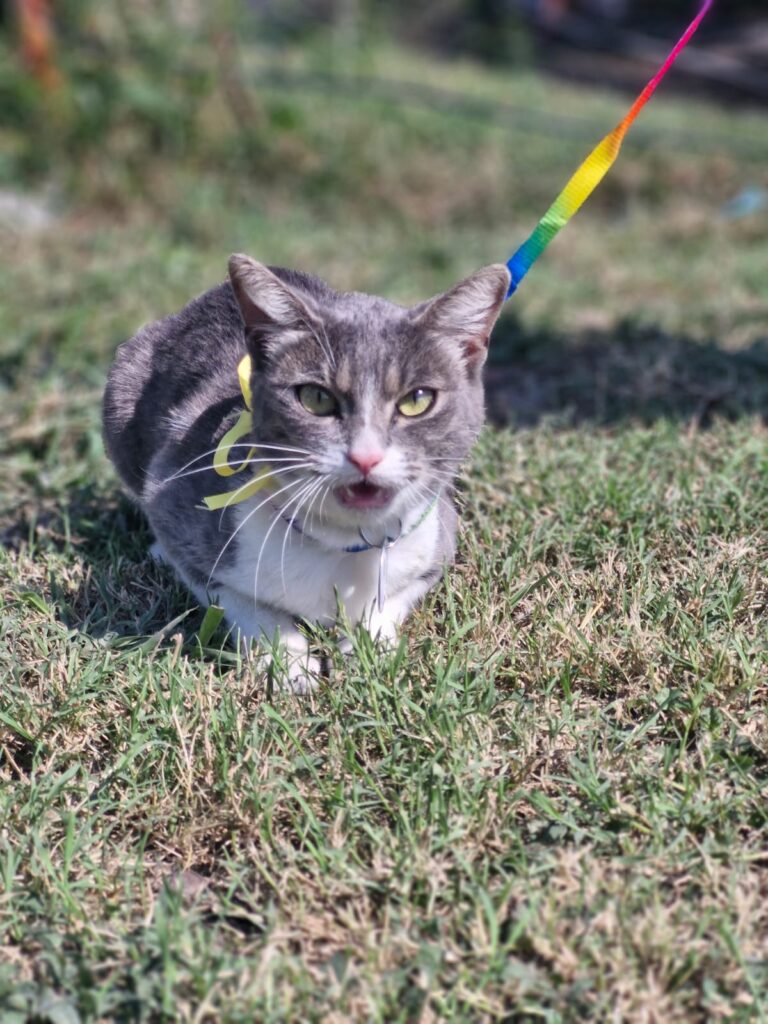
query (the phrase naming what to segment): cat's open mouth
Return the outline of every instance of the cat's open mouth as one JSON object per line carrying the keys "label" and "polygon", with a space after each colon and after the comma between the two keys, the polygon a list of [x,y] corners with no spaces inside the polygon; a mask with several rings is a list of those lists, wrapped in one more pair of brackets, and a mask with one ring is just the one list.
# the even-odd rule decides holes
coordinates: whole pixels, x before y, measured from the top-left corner
{"label": "cat's open mouth", "polygon": [[342,506],[353,509],[380,509],[386,507],[392,499],[394,493],[391,489],[378,486],[365,480],[355,484],[337,488],[334,493],[337,499]]}

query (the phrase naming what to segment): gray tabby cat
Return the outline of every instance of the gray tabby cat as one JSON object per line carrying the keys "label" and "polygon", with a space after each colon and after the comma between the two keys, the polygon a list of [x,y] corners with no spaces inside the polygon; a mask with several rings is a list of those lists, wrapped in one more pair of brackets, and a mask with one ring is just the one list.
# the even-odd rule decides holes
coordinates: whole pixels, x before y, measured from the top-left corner
{"label": "gray tabby cat", "polygon": [[[127,489],[146,513],[157,542],[154,551],[171,564],[201,603],[217,602],[245,645],[254,638],[282,657],[295,690],[307,689],[320,670],[298,623],[364,623],[373,635],[392,640],[397,626],[440,576],[455,547],[456,515],[451,497],[454,476],[470,450],[485,417],[481,374],[491,330],[506,296],[510,278],[503,264],[483,268],[444,294],[410,309],[361,293],[339,293],[309,274],[261,265],[243,254],[229,259],[230,280],[190,302],[181,312],[149,325],[120,347],[110,373],[104,401],[104,431],[108,451]],[[237,368],[245,354],[251,356],[252,429],[224,453],[235,474],[224,478],[212,469],[215,450],[245,408]],[[223,506],[210,511],[203,500],[224,493]],[[248,485],[258,471],[265,485],[251,494]]]}

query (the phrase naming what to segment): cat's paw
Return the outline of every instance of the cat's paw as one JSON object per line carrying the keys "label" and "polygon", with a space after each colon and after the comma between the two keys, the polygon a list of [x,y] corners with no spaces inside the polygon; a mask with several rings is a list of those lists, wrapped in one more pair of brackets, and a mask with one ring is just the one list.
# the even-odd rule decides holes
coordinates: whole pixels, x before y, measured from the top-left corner
{"label": "cat's paw", "polygon": [[273,681],[277,689],[300,695],[306,695],[316,690],[319,684],[322,673],[322,665],[320,659],[313,656],[306,656],[302,658],[294,658],[289,655],[280,665],[273,661]]}
{"label": "cat's paw", "polygon": [[376,642],[380,646],[388,650],[393,648],[397,645],[398,637],[397,621],[375,612],[371,617],[370,621],[366,624],[366,628],[371,636]]}
{"label": "cat's paw", "polygon": [[351,637],[345,635],[339,639],[336,645],[338,650],[343,656],[348,657],[354,653],[355,647],[354,643]]}
{"label": "cat's paw", "polygon": [[282,647],[277,650],[266,650],[250,641],[241,641],[244,653],[252,669],[263,676],[276,690],[305,696],[317,689],[322,675],[322,664],[320,659],[311,655],[306,651],[297,652]]}
{"label": "cat's paw", "polygon": [[[397,646],[398,638],[397,626],[395,622],[381,619],[374,625],[372,621],[364,627],[377,645],[385,650],[390,650]],[[351,635],[345,634],[338,639],[336,646],[340,653],[346,657],[351,655],[355,652],[356,644]]]}

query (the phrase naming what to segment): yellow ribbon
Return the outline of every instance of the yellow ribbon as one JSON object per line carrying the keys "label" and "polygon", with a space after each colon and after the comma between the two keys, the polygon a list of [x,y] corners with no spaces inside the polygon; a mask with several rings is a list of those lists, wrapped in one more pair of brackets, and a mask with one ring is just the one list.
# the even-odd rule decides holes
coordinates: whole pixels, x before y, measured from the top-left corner
{"label": "yellow ribbon", "polygon": [[[238,366],[238,376],[246,408],[240,415],[236,423],[221,439],[214,455],[212,467],[220,476],[232,476],[246,469],[258,449],[257,445],[250,448],[246,455],[233,464],[229,460],[230,451],[242,437],[248,436],[252,429],[252,398],[250,386],[251,368],[251,358],[247,355],[242,358]],[[225,508],[232,504],[242,502],[268,486],[271,469],[266,463],[258,471],[251,481],[231,491],[205,497],[204,504],[210,510]]]}

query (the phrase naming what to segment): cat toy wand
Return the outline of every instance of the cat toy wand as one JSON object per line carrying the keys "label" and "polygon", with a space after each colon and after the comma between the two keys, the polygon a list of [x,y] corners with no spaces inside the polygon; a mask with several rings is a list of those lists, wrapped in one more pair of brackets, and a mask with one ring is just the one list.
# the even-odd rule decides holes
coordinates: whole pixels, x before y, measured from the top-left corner
{"label": "cat toy wand", "polygon": [[700,10],[670,53],[657,73],[644,88],[625,117],[598,145],[580,166],[530,235],[506,263],[512,277],[506,299],[512,296],[531,267],[558,233],[580,208],[606,175],[618,156],[625,137],[631,125],[690,40],[713,5],[714,0],[704,0]]}
{"label": "cat toy wand", "polygon": [[[670,53],[658,72],[645,87],[624,119],[598,145],[580,166],[528,238],[507,262],[511,277],[507,298],[511,297],[530,268],[561,229],[573,216],[603,179],[617,158],[627,131],[698,28],[715,1],[704,0],[699,12]],[[251,365],[249,356],[245,356],[238,367],[238,371],[245,407],[237,422],[223,437],[214,456],[213,468],[219,475],[226,476],[241,473],[249,464],[259,445],[251,448],[240,464],[230,465],[229,453],[241,439],[249,434],[252,428],[250,383]],[[270,468],[266,463],[256,475],[234,490],[204,498],[204,505],[209,509],[222,509],[245,500],[269,485]],[[398,539],[387,536],[382,543],[382,560],[385,548]]]}

